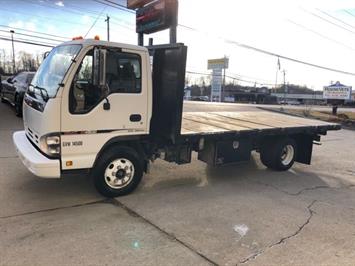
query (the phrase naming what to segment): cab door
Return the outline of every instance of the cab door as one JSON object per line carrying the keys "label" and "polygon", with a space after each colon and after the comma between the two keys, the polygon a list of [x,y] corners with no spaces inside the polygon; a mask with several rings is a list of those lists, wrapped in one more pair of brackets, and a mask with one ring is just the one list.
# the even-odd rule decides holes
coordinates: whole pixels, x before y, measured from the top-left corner
{"label": "cab door", "polygon": [[[114,137],[136,135],[144,135],[149,133],[147,117],[148,102],[147,81],[146,71],[142,71],[147,62],[144,52],[138,51],[112,48],[106,50],[106,61],[105,68],[106,86],[94,85],[94,68],[96,67],[94,63],[94,48],[87,51],[76,71],[71,85],[67,93],[63,93],[62,102],[62,119],[61,123],[62,133],[62,151],[63,169],[73,169],[88,168],[92,167],[97,154],[106,142]],[[65,164],[67,161],[72,163]]]}

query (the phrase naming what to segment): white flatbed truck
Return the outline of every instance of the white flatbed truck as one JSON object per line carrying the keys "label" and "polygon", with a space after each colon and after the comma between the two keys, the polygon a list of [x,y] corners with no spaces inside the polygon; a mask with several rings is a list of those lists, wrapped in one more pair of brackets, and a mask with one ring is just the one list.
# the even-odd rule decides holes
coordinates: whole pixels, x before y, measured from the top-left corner
{"label": "white flatbed truck", "polygon": [[151,162],[158,158],[179,164],[190,163],[192,151],[198,152],[198,159],[215,166],[249,160],[252,150],[260,152],[261,161],[269,168],[276,170],[288,170],[295,162],[311,164],[313,141],[320,141],[320,135],[325,135],[327,131],[340,129],[340,125],[263,111],[259,112],[183,112],[183,101],[187,47],[182,44],[143,47],[103,41],[81,39],[64,43],[54,48],[42,63],[25,95],[23,107],[24,131],[14,132],[13,139],[18,154],[25,166],[36,176],[50,178],[59,178],[67,174],[83,172],[92,174],[96,189],[104,196],[113,197],[128,194],[136,188]]}

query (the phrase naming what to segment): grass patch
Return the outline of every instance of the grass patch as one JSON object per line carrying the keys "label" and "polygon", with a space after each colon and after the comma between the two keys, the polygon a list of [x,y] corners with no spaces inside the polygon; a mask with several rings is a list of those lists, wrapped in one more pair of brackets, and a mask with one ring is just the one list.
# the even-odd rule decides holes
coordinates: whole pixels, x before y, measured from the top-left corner
{"label": "grass patch", "polygon": [[323,121],[330,122],[340,123],[348,126],[355,127],[355,113],[353,112],[342,111],[340,112],[335,116],[333,115],[331,111],[322,111],[312,110],[312,108],[298,109],[292,109],[282,108],[282,111],[280,108],[280,111],[290,114],[301,116],[309,118],[318,119]]}

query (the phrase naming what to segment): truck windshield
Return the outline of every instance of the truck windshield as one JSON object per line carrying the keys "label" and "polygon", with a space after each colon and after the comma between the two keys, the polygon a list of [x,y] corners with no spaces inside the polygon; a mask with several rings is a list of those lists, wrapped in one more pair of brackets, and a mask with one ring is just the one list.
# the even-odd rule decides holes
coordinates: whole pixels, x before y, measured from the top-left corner
{"label": "truck windshield", "polygon": [[54,48],[43,62],[36,73],[31,83],[32,87],[44,89],[49,98],[55,97],[60,84],[74,59],[80,50],[82,45],[62,45]]}

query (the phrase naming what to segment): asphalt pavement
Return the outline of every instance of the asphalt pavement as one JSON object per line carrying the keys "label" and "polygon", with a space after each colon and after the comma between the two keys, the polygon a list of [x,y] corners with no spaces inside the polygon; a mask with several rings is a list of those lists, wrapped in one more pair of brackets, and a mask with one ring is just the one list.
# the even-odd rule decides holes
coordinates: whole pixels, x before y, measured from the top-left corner
{"label": "asphalt pavement", "polygon": [[[323,140],[323,145],[314,147],[312,166],[297,164],[288,172],[276,172],[268,170],[260,163],[259,156],[255,153],[249,163],[217,168],[209,167],[194,158],[192,164],[179,166],[161,161],[157,161],[134,193],[124,197],[108,200],[97,194],[88,176],[74,176],[56,180],[41,179],[30,174],[17,157],[12,144],[11,136],[13,132],[22,128],[22,120],[16,117],[12,109],[7,104],[0,104],[0,265],[180,265],[354,265],[355,258],[355,131],[343,130],[329,133]],[[252,105],[219,105],[185,103],[184,111],[206,111],[220,110],[246,111],[259,111]]]}

